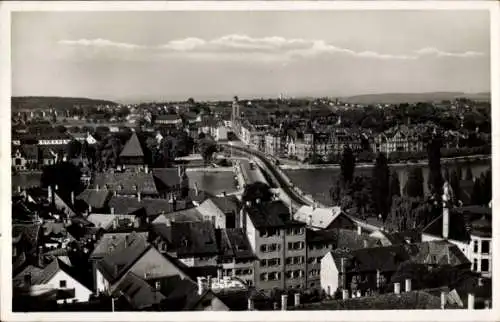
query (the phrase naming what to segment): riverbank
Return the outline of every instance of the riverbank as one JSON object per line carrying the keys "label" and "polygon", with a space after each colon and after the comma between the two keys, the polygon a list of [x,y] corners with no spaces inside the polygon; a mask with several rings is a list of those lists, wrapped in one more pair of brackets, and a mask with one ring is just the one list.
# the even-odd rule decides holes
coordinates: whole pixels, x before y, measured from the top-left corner
{"label": "riverbank", "polygon": [[[336,169],[340,168],[340,164],[316,164],[284,165],[279,165],[280,169],[287,170],[296,170],[319,169]],[[465,161],[469,160],[478,161],[482,161],[491,160],[491,155],[473,155],[469,156],[465,156],[446,158],[442,158],[441,161],[442,164],[447,164],[459,161]],[[389,163],[389,166],[394,167],[417,166],[425,166],[428,164],[427,160],[422,160],[415,162],[405,162]],[[356,168],[369,168],[374,166],[374,163],[356,163]]]}

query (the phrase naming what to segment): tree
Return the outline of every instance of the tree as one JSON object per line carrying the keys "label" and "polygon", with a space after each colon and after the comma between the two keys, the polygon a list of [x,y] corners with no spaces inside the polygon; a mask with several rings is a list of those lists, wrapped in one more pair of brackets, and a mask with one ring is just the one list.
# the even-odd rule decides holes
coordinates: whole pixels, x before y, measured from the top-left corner
{"label": "tree", "polygon": [[396,196],[400,196],[401,194],[401,190],[399,178],[398,173],[395,171],[393,171],[391,175],[390,188],[389,198],[391,199]]}
{"label": "tree", "polygon": [[473,190],[471,196],[471,203],[474,205],[478,205],[482,204],[482,183],[480,178],[479,178],[474,181]]}
{"label": "tree", "polygon": [[440,158],[441,160],[441,152],[440,152],[442,144],[441,138],[437,136],[434,136],[429,143],[427,148],[428,156],[429,172],[430,182],[428,182],[430,189],[431,193],[434,197],[435,200],[440,201],[442,194],[443,180],[442,176]]}
{"label": "tree", "polygon": [[390,191],[389,181],[390,177],[390,173],[386,158],[381,152],[377,157],[375,166],[373,167],[372,174],[371,182],[372,200],[374,208],[377,214],[381,214],[383,218],[386,218],[389,207],[387,197]]}
{"label": "tree", "polygon": [[344,148],[341,161],[341,172],[342,178],[344,182],[348,183],[352,182],[354,172],[355,164],[355,158],[353,152],[350,147],[346,145]]}
{"label": "tree", "polygon": [[243,202],[247,202],[256,203],[258,199],[260,202],[264,202],[271,201],[273,195],[270,188],[267,184],[260,182],[256,182],[245,186],[242,196]]}
{"label": "tree", "polygon": [[472,172],[471,165],[469,164],[467,164],[466,172],[465,176],[465,180],[473,180],[474,177]]}
{"label": "tree", "polygon": [[386,222],[388,229],[395,231],[405,231],[411,229],[420,229],[426,226],[433,218],[430,205],[427,202],[420,198],[406,197],[394,197],[390,213]]}
{"label": "tree", "polygon": [[69,158],[75,158],[81,155],[82,149],[82,144],[78,141],[74,139],[67,144],[66,149],[67,154]]}
{"label": "tree", "polygon": [[457,170],[453,170],[450,175],[449,183],[454,193],[456,201],[461,199],[460,179],[459,175]]}
{"label": "tree", "polygon": [[77,194],[82,191],[81,172],[79,168],[71,163],[67,162],[64,162],[44,167],[42,172],[41,179],[41,183],[43,187],[48,187],[50,186],[54,188],[57,186],[60,194],[65,197],[69,197],[72,190]]}
{"label": "tree", "polygon": [[410,197],[423,197],[424,193],[423,188],[423,178],[422,169],[419,167],[414,167],[416,168],[412,169],[409,175],[405,188],[406,195]]}
{"label": "tree", "polygon": [[217,147],[214,141],[206,138],[201,140],[200,139],[198,146],[205,166],[211,162],[212,160],[213,154],[217,152]]}

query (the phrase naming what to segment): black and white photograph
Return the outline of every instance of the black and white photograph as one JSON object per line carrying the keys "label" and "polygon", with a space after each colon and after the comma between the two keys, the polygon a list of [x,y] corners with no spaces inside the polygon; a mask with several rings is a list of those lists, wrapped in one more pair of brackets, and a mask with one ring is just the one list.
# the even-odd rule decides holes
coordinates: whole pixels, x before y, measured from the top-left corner
{"label": "black and white photograph", "polygon": [[255,311],[322,316],[336,316],[323,311],[435,310],[444,315],[478,313],[490,318],[494,304],[493,287],[493,124],[494,88],[492,24],[499,3],[477,1],[477,7],[454,9],[411,6],[393,9],[387,4],[350,8],[297,2],[293,9],[246,2],[246,7],[210,2],[202,7],[170,4],[159,10],[145,10],[145,3],[129,1],[126,9],[103,10],[104,3],[88,4],[84,11],[68,2],[50,3],[51,11],[42,5],[10,11],[8,96],[2,126],[10,141],[3,150],[2,194],[9,202],[2,225],[2,255],[11,268],[2,271],[2,310],[26,320],[33,313],[163,313],[209,311],[244,311],[250,318]]}

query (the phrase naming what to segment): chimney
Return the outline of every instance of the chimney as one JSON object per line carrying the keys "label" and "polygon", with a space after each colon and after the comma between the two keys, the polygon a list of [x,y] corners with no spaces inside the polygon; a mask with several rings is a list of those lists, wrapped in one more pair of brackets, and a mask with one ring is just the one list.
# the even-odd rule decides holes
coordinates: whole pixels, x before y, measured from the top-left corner
{"label": "chimney", "polygon": [[207,289],[210,290],[212,289],[212,276],[208,275],[207,278]]}
{"label": "chimney", "polygon": [[149,168],[147,164],[145,164],[144,168],[144,172],[147,173],[149,173]]}
{"label": "chimney", "polygon": [[447,206],[445,205],[443,208],[442,234],[444,239],[448,239],[449,231],[449,210]]}
{"label": "chimney", "polygon": [[468,309],[471,310],[475,309],[475,298],[474,294],[470,293],[468,295]]}
{"label": "chimney", "polygon": [[362,235],[362,230],[361,226],[357,226],[357,232],[359,236]]}
{"label": "chimney", "polygon": [[198,291],[198,295],[200,295],[201,296],[204,292],[205,291],[204,287],[204,283],[203,279],[205,278],[201,277],[197,277]]}
{"label": "chimney", "polygon": [[485,300],[484,303],[484,309],[491,309],[490,300]]}
{"label": "chimney", "polygon": [[226,191],[223,191],[223,196],[226,197],[227,195]]}
{"label": "chimney", "polygon": [[412,284],[411,285],[412,280],[410,278],[406,278],[408,279],[405,279],[405,291],[407,292],[411,292]]}
{"label": "chimney", "polygon": [[447,302],[446,297],[446,293],[443,291],[441,291],[441,302],[440,307],[441,309],[445,309],[446,303]]}
{"label": "chimney", "polygon": [[256,204],[260,204],[260,198],[257,198],[256,200]]}
{"label": "chimney", "polygon": [[400,294],[400,283],[394,283],[394,294]]}
{"label": "chimney", "polygon": [[113,216],[115,214],[114,207],[111,207],[110,210],[110,212]]}
{"label": "chimney", "polygon": [[91,213],[92,211],[92,207],[89,203],[88,208],[88,213]]}
{"label": "chimney", "polygon": [[172,225],[172,220],[169,218],[167,218],[165,223],[167,227],[173,226]]}
{"label": "chimney", "polygon": [[483,279],[484,278],[480,277],[478,279],[478,286],[483,286]]}
{"label": "chimney", "polygon": [[95,190],[98,191],[99,191],[99,186],[97,183],[96,186]]}
{"label": "chimney", "polygon": [[368,248],[368,240],[364,239],[366,240],[363,240],[363,246],[364,248]]}
{"label": "chimney", "polygon": [[288,295],[284,294],[282,294],[281,299],[281,309],[282,311],[286,311],[287,309],[287,307]]}
{"label": "chimney", "polygon": [[298,307],[299,305],[300,307],[300,297],[301,299],[300,293],[295,293],[294,296],[294,306]]}
{"label": "chimney", "polygon": [[22,190],[21,186],[17,186],[17,192],[20,193],[22,192]]}
{"label": "chimney", "polygon": [[346,289],[347,287],[346,277],[345,266],[345,258],[341,258],[341,266],[340,270],[341,276],[341,287],[342,289]]}
{"label": "chimney", "polygon": [[44,264],[43,257],[43,246],[39,246],[38,249],[38,263],[39,267],[43,268]]}
{"label": "chimney", "polygon": [[250,311],[254,310],[254,302],[252,298],[248,298],[248,310]]}
{"label": "chimney", "polygon": [[311,226],[312,226],[312,215],[309,215],[308,218],[308,225]]}
{"label": "chimney", "polygon": [[48,189],[48,193],[47,197],[50,202],[52,202],[53,193],[52,188],[49,184]]}
{"label": "chimney", "polygon": [[349,297],[349,291],[347,289],[343,289],[342,292],[342,298],[343,300],[347,300]]}
{"label": "chimney", "polygon": [[251,202],[250,201],[246,201],[246,206],[249,207],[251,206]]}
{"label": "chimney", "polygon": [[137,198],[138,202],[141,202],[141,192],[138,192],[137,194]]}

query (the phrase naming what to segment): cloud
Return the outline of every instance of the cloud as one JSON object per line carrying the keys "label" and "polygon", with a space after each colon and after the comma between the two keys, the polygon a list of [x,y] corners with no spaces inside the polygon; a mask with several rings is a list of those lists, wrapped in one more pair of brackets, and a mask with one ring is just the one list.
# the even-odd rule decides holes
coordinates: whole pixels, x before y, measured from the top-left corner
{"label": "cloud", "polygon": [[146,47],[134,44],[115,42],[108,40],[99,38],[90,40],[89,39],[69,40],[60,40],[58,43],[62,45],[75,46],[91,47],[104,48],[110,48],[133,49],[138,49]]}
{"label": "cloud", "polygon": [[[338,47],[323,40],[316,40],[285,38],[276,36],[256,38],[245,35],[231,34],[208,40],[192,37],[169,41],[168,43],[154,46],[146,46],[134,44],[115,42],[104,39],[95,39],[65,40],[59,41],[60,45],[106,50],[106,56],[111,57],[115,54],[116,58],[129,59],[136,59],[157,58],[161,59],[169,57],[188,58],[200,60],[216,60],[273,61],[289,62],[298,59],[303,59],[325,55],[342,55],[361,59],[384,60],[397,60],[401,61],[418,59],[422,57],[441,57],[471,58],[483,56],[482,52],[468,51],[461,53],[446,52],[432,47],[424,48],[408,54],[381,53],[374,51],[357,51],[347,48]],[[129,51],[125,56],[122,51]],[[93,54],[97,54],[94,49]]]}
{"label": "cloud", "polygon": [[417,54],[421,56],[431,55],[439,57],[451,57],[464,58],[477,57],[484,56],[484,53],[473,51],[468,51],[461,53],[455,53],[442,51],[436,48],[432,47],[427,47],[416,51],[416,55]]}

